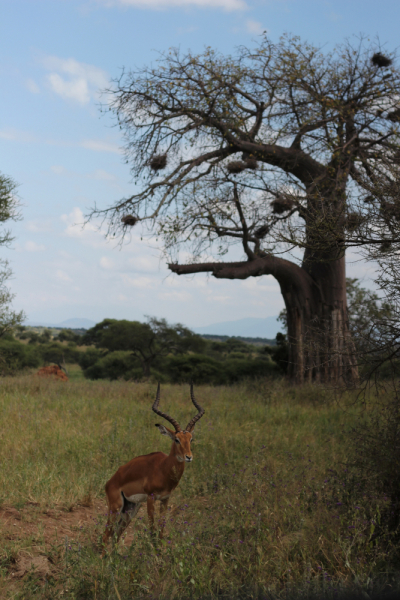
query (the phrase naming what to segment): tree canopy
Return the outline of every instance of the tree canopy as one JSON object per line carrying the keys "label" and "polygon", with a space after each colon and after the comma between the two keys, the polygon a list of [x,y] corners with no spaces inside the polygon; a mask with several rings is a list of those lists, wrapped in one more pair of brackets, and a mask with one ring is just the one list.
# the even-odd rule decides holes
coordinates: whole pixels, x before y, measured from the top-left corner
{"label": "tree canopy", "polygon": [[[368,203],[359,204],[377,177],[381,176],[387,162],[399,153],[400,72],[394,65],[394,55],[383,55],[379,47],[363,38],[343,44],[327,53],[295,37],[285,36],[275,43],[264,36],[254,48],[239,48],[234,56],[224,56],[209,48],[199,55],[172,50],[161,57],[156,66],[125,72],[113,88],[111,106],[126,139],[125,153],[135,181],[135,193],[105,209],[93,211],[108,218],[112,235],[123,235],[140,221],[147,222],[152,232],[161,237],[170,259],[169,269],[178,274],[209,272],[215,277],[232,279],[271,274],[279,281],[288,312],[291,375],[302,381],[306,369],[313,376],[342,377],[344,368],[355,377],[352,359],[347,359],[347,368],[337,354],[331,375],[325,371],[326,357],[315,350],[318,336],[331,340],[321,348],[338,348],[338,335],[349,352],[348,332],[345,324],[346,300],[344,258],[347,245],[355,245],[353,230],[368,213]],[[243,255],[233,254],[234,262],[221,261],[233,245],[238,245]],[[180,247],[191,253],[186,264],[178,264]],[[281,255],[296,248],[304,251],[288,260]],[[319,334],[315,329],[315,315],[319,320]],[[299,340],[311,339],[308,348]]]}
{"label": "tree canopy", "polygon": [[[168,247],[190,242],[196,253],[217,239],[216,254],[224,253],[230,243],[240,242],[248,259],[276,250],[276,242],[284,240],[308,247],[312,241],[304,235],[303,222],[318,217],[325,221],[344,219],[348,214],[352,197],[360,197],[352,191],[345,193],[349,176],[358,188],[364,188],[379,169],[379,161],[399,151],[398,123],[400,119],[399,72],[392,64],[392,56],[384,65],[376,60],[377,48],[363,39],[354,44],[347,42],[328,54],[294,37],[285,36],[276,45],[265,36],[255,49],[239,48],[235,56],[223,56],[208,47],[201,55],[182,55],[176,49],[161,57],[156,67],[140,69],[123,75],[114,92],[111,107],[126,138],[126,157],[138,186],[137,193],[107,209],[112,228],[124,231],[139,220],[155,222]],[[322,214],[311,200],[320,198],[320,190],[330,186],[339,174],[336,184],[347,198],[338,214],[330,213],[333,196],[324,197],[325,207]],[[135,211],[131,219],[120,219],[129,210]],[[240,161],[231,158],[239,153]]]}
{"label": "tree canopy", "polygon": [[165,356],[171,353],[180,353],[192,349],[197,350],[205,343],[190,330],[179,324],[172,326],[168,325],[165,319],[157,319],[151,316],[146,324],[136,321],[105,319],[87,331],[81,343],[92,344],[99,348],[104,348],[111,352],[116,351],[128,351],[138,358],[141,364],[144,376],[149,376],[151,365],[158,356]]}
{"label": "tree canopy", "polygon": [[[3,225],[11,220],[17,221],[20,217],[19,210],[19,201],[16,192],[17,185],[12,179],[0,174],[0,246],[4,245],[7,246],[12,242],[13,238],[10,230]],[[2,337],[23,321],[24,317],[24,312],[16,312],[12,310],[11,303],[14,296],[6,285],[12,274],[7,260],[0,260],[0,337]]]}

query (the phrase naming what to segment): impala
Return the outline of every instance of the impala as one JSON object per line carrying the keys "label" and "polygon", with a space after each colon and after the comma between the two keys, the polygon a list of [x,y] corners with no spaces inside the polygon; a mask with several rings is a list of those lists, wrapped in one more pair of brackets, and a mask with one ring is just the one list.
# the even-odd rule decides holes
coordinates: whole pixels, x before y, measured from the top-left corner
{"label": "impala", "polygon": [[151,410],[171,423],[174,427],[174,431],[161,424],[156,424],[161,434],[170,437],[173,443],[169,455],[162,452],[154,452],[147,455],[136,457],[126,464],[120,467],[107,483],[105,487],[108,507],[108,519],[105,533],[103,537],[104,553],[106,545],[110,537],[117,542],[125,529],[136,515],[142,503],[147,502],[147,511],[152,532],[154,532],[155,501],[159,499],[161,503],[160,510],[161,524],[160,537],[162,537],[164,522],[162,518],[168,507],[168,501],[172,492],[177,486],[183,474],[186,462],[192,462],[193,458],[191,450],[192,432],[197,421],[202,417],[205,412],[197,402],[194,396],[192,383],[190,390],[191,399],[198,412],[190,421],[183,431],[178,422],[167,414],[158,410],[160,399],[160,384],[158,384],[156,397]]}

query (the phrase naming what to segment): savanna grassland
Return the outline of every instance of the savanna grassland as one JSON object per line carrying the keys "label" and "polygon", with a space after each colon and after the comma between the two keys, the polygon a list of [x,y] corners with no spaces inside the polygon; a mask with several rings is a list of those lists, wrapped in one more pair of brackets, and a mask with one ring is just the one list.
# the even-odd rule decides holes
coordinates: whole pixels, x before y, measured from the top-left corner
{"label": "savanna grassland", "polygon": [[[227,387],[198,386],[194,392],[207,412],[195,427],[194,462],[186,467],[183,479],[171,498],[164,541],[154,541],[150,536],[144,507],[117,548],[101,560],[99,541],[105,525],[104,484],[116,469],[132,457],[158,450],[169,452],[170,443],[153,425],[160,419],[150,410],[157,386],[147,383],[88,381],[77,378],[64,382],[43,380],[33,375],[2,379],[0,401],[0,536],[0,598],[128,599],[137,598],[285,597],[289,593],[322,592],[333,595],[348,587],[370,590],[375,586],[395,583],[388,548],[373,534],[384,503],[357,490],[357,484],[351,481],[345,466],[349,452],[348,433],[362,408],[350,396],[335,398],[334,394],[317,387],[292,388],[276,379]],[[159,406],[185,425],[196,411],[190,402],[188,386],[164,385]]]}

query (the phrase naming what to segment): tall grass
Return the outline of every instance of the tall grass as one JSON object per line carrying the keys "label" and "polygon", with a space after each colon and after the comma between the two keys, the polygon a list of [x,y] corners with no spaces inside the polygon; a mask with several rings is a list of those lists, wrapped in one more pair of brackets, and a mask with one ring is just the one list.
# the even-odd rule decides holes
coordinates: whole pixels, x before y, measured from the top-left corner
{"label": "tall grass", "polygon": [[[327,593],[352,585],[368,588],[373,580],[388,581],[392,577],[385,552],[373,538],[374,520],[379,518],[379,506],[371,508],[370,499],[349,496],[344,467],[348,451],[347,432],[357,418],[358,406],[350,403],[345,411],[328,392],[316,387],[295,389],[276,381],[261,381],[251,384],[217,388],[201,386],[194,391],[206,414],[195,428],[194,456],[171,500],[165,539],[157,543],[150,537],[143,508],[134,525],[134,543],[121,542],[119,548],[102,561],[95,543],[104,529],[105,513],[71,540],[65,540],[44,550],[57,568],[43,585],[33,574],[11,591],[23,597],[51,597],[113,599],[144,597],[254,597],[279,596],[291,590],[323,590]],[[158,450],[169,451],[169,440],[159,435],[151,408],[156,386],[144,383],[71,381],[65,384],[27,376],[3,380],[0,401],[0,503],[20,507],[29,502],[38,503],[43,510],[56,506],[68,509],[91,498],[104,497],[104,483],[121,464],[140,454]],[[188,386],[165,385],[162,389],[161,407],[185,426],[195,411],[190,402]],[[12,551],[11,544],[3,550],[3,577],[0,583],[0,594],[9,591],[7,559]]]}

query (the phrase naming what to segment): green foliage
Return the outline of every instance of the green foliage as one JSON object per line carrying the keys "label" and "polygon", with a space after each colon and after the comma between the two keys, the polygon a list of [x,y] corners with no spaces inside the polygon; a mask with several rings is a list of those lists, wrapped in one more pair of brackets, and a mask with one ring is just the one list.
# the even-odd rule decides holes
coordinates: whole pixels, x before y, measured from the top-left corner
{"label": "green foliage", "polygon": [[398,474],[400,470],[400,402],[396,396],[383,403],[376,404],[373,409],[363,414],[349,437],[352,447],[351,458],[348,462],[354,479],[358,486],[362,486],[362,491],[374,500],[381,497],[387,499],[387,505],[382,509],[376,533],[384,534],[386,530],[395,534],[400,543],[400,480]]}
{"label": "green foliage", "polygon": [[382,302],[377,293],[362,287],[358,279],[354,278],[346,278],[346,284],[350,327],[352,331],[355,342],[359,351],[367,351],[376,346],[376,341],[381,340],[383,332],[381,330],[379,324],[393,317],[392,308],[388,302]]}
{"label": "green foliage", "polygon": [[[126,380],[133,379],[140,379],[142,375],[142,371],[140,363],[130,352],[122,351],[115,351],[107,354],[89,366],[85,368],[84,373],[85,377],[96,380],[97,379],[107,379],[111,380],[122,379]],[[86,362],[84,358],[82,362]]]}
{"label": "green foliage", "polygon": [[230,384],[249,379],[261,378],[270,375],[276,374],[278,370],[275,364],[267,359],[258,358],[254,359],[244,358],[233,358],[229,355],[224,361],[217,361],[205,355],[191,354],[182,356],[170,357],[163,370],[164,374],[174,383],[182,383],[192,381],[199,384],[210,383],[217,385]]}
{"label": "green foliage", "polygon": [[195,354],[175,356],[169,358],[166,362],[164,371],[173,383],[186,383],[192,381],[198,384],[210,383],[215,384],[225,383],[226,379],[223,364],[205,355]]}
{"label": "green foliage", "polygon": [[54,342],[47,343],[43,342],[35,348],[37,353],[43,363],[52,363],[61,364],[65,362],[70,363],[79,363],[81,352],[75,348],[70,347],[53,341]]}
{"label": "green foliage", "polygon": [[88,347],[85,352],[80,352],[78,360],[79,364],[84,371],[95,364],[99,360],[104,356],[104,353],[105,352],[93,347]]}
{"label": "green foliage", "polygon": [[82,342],[83,340],[81,335],[75,333],[70,329],[62,329],[58,334],[57,338],[60,342],[64,341],[77,343],[77,344]]}
{"label": "green foliage", "polygon": [[40,357],[33,347],[22,343],[16,340],[7,338],[0,339],[0,372],[1,376],[8,375],[12,375],[26,368],[36,368],[40,365],[41,361]]}
{"label": "green foliage", "polygon": [[[23,311],[17,313],[10,308],[14,296],[7,287],[6,283],[12,275],[12,271],[9,267],[8,261],[4,260],[0,260],[0,337],[10,332],[16,327],[21,324],[25,317]],[[10,178],[0,174],[0,224],[4,224],[10,220],[18,221],[20,217],[19,212],[19,202],[16,193],[16,183]],[[0,230],[0,245],[8,245],[13,239],[10,230],[2,228]]]}
{"label": "green foliage", "polygon": [[119,351],[130,352],[141,365],[144,377],[150,376],[150,369],[156,360],[171,353],[182,353],[192,350],[198,350],[205,347],[206,342],[186,328],[179,324],[169,326],[165,319],[148,318],[147,324],[134,321],[106,319],[87,331],[82,341],[85,344],[93,344],[98,348],[103,348],[110,352]]}

